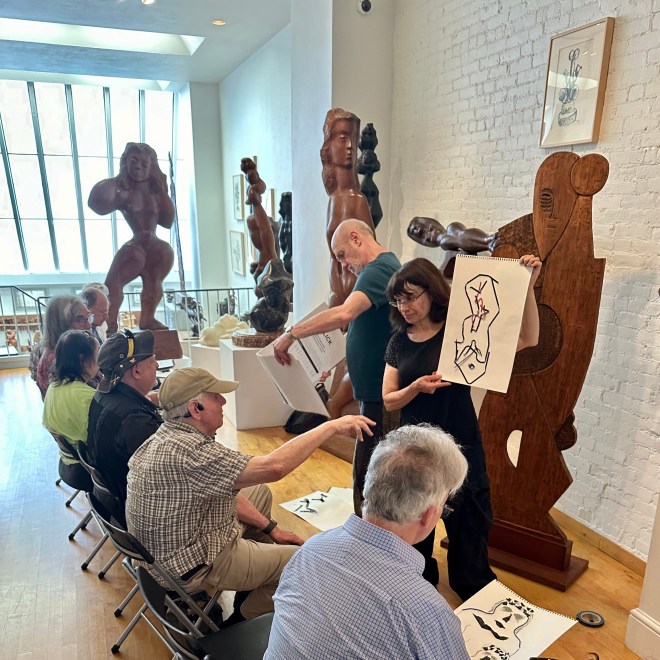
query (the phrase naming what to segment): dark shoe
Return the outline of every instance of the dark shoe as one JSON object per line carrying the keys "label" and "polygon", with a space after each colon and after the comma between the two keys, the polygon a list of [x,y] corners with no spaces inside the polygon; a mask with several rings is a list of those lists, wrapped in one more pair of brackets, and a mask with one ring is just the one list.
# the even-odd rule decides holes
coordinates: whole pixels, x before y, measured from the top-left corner
{"label": "dark shoe", "polygon": [[246,620],[241,614],[240,609],[236,609],[229,618],[222,623],[220,627],[223,629]]}
{"label": "dark shoe", "polygon": [[433,586],[437,586],[439,582],[439,570],[436,558],[430,557],[432,558],[426,558],[425,563],[425,567],[422,575],[424,579],[430,582]]}

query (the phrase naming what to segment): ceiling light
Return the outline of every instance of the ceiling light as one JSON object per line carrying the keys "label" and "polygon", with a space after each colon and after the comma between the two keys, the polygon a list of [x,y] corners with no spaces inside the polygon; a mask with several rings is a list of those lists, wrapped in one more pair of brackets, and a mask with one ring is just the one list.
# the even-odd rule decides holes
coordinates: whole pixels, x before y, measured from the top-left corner
{"label": "ceiling light", "polygon": [[226,22],[224,20],[220,19],[215,19],[210,22],[214,25],[216,25],[221,26],[226,24]]}
{"label": "ceiling light", "polygon": [[141,0],[142,4],[145,5],[150,5],[155,3],[155,0]]}

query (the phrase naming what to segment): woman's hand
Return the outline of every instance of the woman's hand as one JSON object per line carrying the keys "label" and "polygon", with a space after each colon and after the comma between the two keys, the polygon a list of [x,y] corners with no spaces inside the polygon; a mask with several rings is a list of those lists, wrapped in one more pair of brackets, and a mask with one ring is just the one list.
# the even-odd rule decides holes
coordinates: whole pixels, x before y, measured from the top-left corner
{"label": "woman's hand", "polygon": [[520,258],[519,263],[524,266],[533,268],[531,275],[529,287],[530,291],[533,288],[538,278],[542,266],[542,262],[537,256],[533,255],[524,255]]}
{"label": "woman's hand", "polygon": [[413,386],[414,390],[419,393],[433,394],[437,389],[451,385],[451,382],[442,381],[441,375],[434,372],[433,374],[421,377],[414,381]]}

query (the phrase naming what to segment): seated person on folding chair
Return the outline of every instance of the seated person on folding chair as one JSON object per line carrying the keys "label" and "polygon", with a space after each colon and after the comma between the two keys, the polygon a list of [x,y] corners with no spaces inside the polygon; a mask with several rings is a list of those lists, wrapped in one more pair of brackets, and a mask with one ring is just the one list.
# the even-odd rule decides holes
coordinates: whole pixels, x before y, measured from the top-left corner
{"label": "seated person on folding chair", "polygon": [[[77,443],[85,443],[87,439],[88,412],[95,390],[86,384],[98,371],[97,360],[99,345],[94,337],[82,330],[70,330],[63,333],[57,343],[55,348],[54,379],[48,387],[44,401],[43,424],[51,432],[63,437],[77,450]],[[88,491],[92,491],[92,482],[89,474],[80,463],[60,449],[59,474],[63,481],[73,488]]]}
{"label": "seated person on folding chair", "polygon": [[305,461],[319,445],[337,433],[361,438],[363,432],[371,434],[367,417],[349,416],[327,422],[312,430],[289,441],[267,455],[255,457],[228,448],[215,440],[215,433],[223,424],[224,394],[235,390],[238,382],[218,380],[203,368],[181,368],[170,374],[159,389],[165,423],[129,459],[128,490],[126,513],[129,531],[174,575],[181,576],[189,593],[202,588],[212,594],[219,590],[250,591],[231,618],[231,623],[256,616],[273,610],[272,598],[282,570],[303,540],[294,534],[280,529],[271,517],[272,494],[265,483],[279,480]]}
{"label": "seated person on folding chair", "polygon": [[119,509],[115,508],[112,513],[118,521],[124,521],[123,508],[126,498],[126,476],[128,472],[128,460],[139,446],[158,429],[163,421],[157,408],[146,396],[153,388],[156,382],[157,362],[154,353],[154,336],[149,330],[134,334],[127,330],[120,333],[112,335],[103,343],[99,352],[98,360],[103,379],[98,387],[89,409],[87,460],[102,476],[105,485],[119,503]]}

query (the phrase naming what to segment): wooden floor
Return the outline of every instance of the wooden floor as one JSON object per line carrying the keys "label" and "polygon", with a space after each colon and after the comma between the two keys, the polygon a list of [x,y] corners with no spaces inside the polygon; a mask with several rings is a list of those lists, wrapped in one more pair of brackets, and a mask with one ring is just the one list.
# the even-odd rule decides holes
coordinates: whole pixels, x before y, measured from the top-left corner
{"label": "wooden floor", "polygon": [[[47,659],[85,660],[116,657],[135,659],[165,659],[171,656],[144,622],[140,622],[121,648],[120,656],[111,656],[110,648],[142,601],[136,596],[122,618],[115,618],[112,613],[132,585],[119,564],[112,568],[103,582],[97,578],[98,569],[113,555],[109,542],[84,573],[79,566],[101,535],[93,523],[71,543],[66,538],[86,508],[82,495],[68,509],[63,505],[70,492],[67,487],[55,487],[57,454],[54,442],[41,426],[41,402],[37,386],[30,380],[26,370],[0,371],[0,659]],[[598,653],[601,660],[638,657],[623,646],[629,610],[637,606],[642,580],[638,575],[584,541],[575,538],[574,553],[590,560],[590,568],[566,594],[498,570],[499,579],[534,604],[572,617],[580,610],[591,609],[603,614],[606,624],[600,629],[589,629],[577,624],[544,654],[559,660],[583,660],[588,653]],[[350,485],[350,465],[331,455],[318,450],[305,465],[272,487],[276,503],[286,501],[319,489]],[[237,432],[228,425],[219,431],[220,439],[228,445],[255,454],[266,453],[288,438],[281,429],[268,429],[253,433]],[[282,525],[308,539],[316,529],[277,506],[273,515]],[[439,590],[454,607],[459,600],[442,582]],[[445,551],[436,548],[443,579],[446,584]]]}

